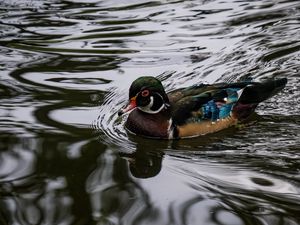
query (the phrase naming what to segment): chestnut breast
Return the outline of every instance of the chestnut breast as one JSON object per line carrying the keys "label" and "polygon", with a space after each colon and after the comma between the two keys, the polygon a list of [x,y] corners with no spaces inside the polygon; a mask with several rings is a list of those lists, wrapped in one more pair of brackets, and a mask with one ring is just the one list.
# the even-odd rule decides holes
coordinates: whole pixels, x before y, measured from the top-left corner
{"label": "chestnut breast", "polygon": [[129,115],[125,124],[125,127],[130,131],[136,134],[155,138],[168,138],[168,133],[169,123],[170,117],[169,117],[167,112],[165,111],[155,114],[149,114],[142,111],[138,109],[134,109]]}

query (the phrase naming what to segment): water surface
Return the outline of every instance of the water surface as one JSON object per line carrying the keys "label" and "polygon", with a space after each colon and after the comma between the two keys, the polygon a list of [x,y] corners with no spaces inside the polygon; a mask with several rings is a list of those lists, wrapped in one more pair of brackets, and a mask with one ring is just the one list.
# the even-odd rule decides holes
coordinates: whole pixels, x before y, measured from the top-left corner
{"label": "water surface", "polygon": [[[300,5],[299,1],[279,0],[248,1],[194,0],[127,1],[113,0],[43,0],[1,0],[0,6],[0,224],[128,224],[251,225],[300,225],[300,125],[300,91],[299,73],[300,67]],[[118,118],[116,112],[126,103],[130,82],[143,75],[159,76],[168,91],[197,83],[232,82],[251,79],[259,80],[288,77],[287,87],[279,94],[261,104],[251,123],[204,137],[174,141],[147,140],[127,133],[123,127],[125,117]]]}

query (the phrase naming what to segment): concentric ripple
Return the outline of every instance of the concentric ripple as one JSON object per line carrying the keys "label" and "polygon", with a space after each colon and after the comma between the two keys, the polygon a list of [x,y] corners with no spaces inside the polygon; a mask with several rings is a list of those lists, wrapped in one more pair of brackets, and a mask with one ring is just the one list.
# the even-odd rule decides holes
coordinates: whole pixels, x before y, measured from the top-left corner
{"label": "concentric ripple", "polygon": [[100,140],[112,146],[117,146],[121,151],[128,153],[135,151],[135,144],[128,139],[128,135],[123,125],[126,118],[126,116],[120,118],[117,113],[126,103],[127,99],[123,93],[118,93],[116,89],[111,94],[106,96],[105,102],[101,105],[99,112],[99,117],[93,122],[93,126],[100,134]]}

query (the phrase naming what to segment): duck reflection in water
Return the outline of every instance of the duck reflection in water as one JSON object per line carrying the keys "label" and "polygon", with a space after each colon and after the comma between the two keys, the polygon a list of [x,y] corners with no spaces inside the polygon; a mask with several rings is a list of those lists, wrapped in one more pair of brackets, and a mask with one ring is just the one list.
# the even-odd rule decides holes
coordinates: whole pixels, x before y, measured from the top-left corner
{"label": "duck reflection in water", "polygon": [[[225,138],[223,137],[232,136],[240,127],[233,127],[210,135],[205,138],[201,137],[197,137],[193,139],[186,139],[167,141],[156,139],[147,139],[143,137],[137,136],[128,132],[128,137],[131,142],[135,143],[136,148],[134,152],[128,153],[125,151],[119,153],[120,156],[125,159],[128,163],[128,168],[132,176],[143,179],[149,178],[157,176],[160,172],[162,168],[162,164],[165,155],[168,155],[169,150],[173,155],[176,151],[176,154],[181,155],[180,157],[186,157],[186,151],[190,152],[193,151],[197,152],[215,150],[220,148],[219,143]],[[250,124],[258,119],[258,115],[254,113],[244,125]]]}
{"label": "duck reflection in water", "polygon": [[143,139],[135,138],[136,146],[136,151],[132,153],[120,153],[120,156],[127,160],[129,164],[129,170],[132,175],[137,178],[142,178],[142,179],[154,177],[154,176],[158,175],[161,170],[162,166],[162,162],[164,154],[165,153],[161,150],[165,149],[160,145],[166,145],[166,143],[163,143],[159,141],[158,142],[156,146],[152,139],[151,141],[153,142],[146,141]]}
{"label": "duck reflection in water", "polygon": [[140,149],[131,155],[122,153],[120,155],[124,158],[129,162],[129,169],[132,175],[137,178],[148,178],[156,176],[161,170],[162,165],[163,153],[161,152],[144,151]]}

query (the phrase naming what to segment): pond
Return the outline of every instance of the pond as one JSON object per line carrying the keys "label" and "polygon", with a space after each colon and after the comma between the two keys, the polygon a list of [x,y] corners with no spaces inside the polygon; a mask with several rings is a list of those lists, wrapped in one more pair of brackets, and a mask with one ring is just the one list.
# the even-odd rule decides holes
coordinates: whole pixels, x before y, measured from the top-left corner
{"label": "pond", "polygon": [[[300,14],[300,2],[289,0],[256,0],[251,1],[235,0],[105,0],[0,0],[0,225],[52,224],[107,224],[140,225],[144,224],[213,225],[295,225],[300,224]],[[286,77],[289,82],[283,91],[259,105],[253,118],[249,123],[210,135],[189,139],[171,141],[147,139],[130,134],[123,128],[126,117],[118,117],[117,113],[128,100],[128,90],[131,82],[141,76],[154,76],[159,78],[168,91],[200,83],[231,82],[247,80],[261,80]]]}

